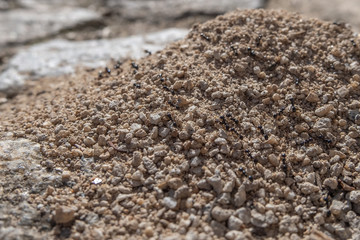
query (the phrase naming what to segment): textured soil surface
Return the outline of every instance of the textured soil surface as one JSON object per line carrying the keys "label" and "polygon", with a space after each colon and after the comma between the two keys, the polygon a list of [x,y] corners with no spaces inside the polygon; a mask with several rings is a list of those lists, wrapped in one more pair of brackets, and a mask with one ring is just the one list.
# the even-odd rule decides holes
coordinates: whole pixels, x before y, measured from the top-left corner
{"label": "textured soil surface", "polygon": [[[1,166],[0,182],[0,238],[32,237],[37,238],[108,239],[280,239],[347,239],[360,237],[360,178],[359,145],[360,127],[359,75],[360,39],[343,24],[329,23],[284,12],[259,10],[233,12],[194,27],[186,38],[137,62],[126,62],[98,72],[87,72],[59,83],[43,82],[30,89],[27,95],[20,95],[0,107],[0,138],[10,144],[0,145],[4,149],[15,145],[20,150],[33,147],[40,154],[27,154],[28,158],[36,158],[39,164],[34,167],[27,165]],[[0,156],[5,161],[13,156],[9,149],[9,156]]]}

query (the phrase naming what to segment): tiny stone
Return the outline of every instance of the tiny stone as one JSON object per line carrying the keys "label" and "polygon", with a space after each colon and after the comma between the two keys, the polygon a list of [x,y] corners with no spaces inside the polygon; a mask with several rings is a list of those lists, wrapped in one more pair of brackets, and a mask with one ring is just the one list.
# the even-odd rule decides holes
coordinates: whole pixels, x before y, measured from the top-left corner
{"label": "tiny stone", "polygon": [[228,220],[228,224],[227,225],[230,230],[240,230],[242,226],[244,223],[238,218],[234,216],[230,216]]}
{"label": "tiny stone", "polygon": [[320,117],[322,117],[329,113],[333,108],[333,105],[329,104],[328,104],[326,105],[325,105],[316,109],[315,112],[316,115]]}
{"label": "tiny stone", "polygon": [[330,210],[332,214],[337,215],[341,214],[342,211],[344,207],[344,203],[340,201],[336,200],[333,200],[330,207]]}
{"label": "tiny stone", "polygon": [[251,213],[247,208],[243,207],[239,209],[238,209],[235,214],[235,216],[236,216],[245,224],[246,224],[250,223]]}
{"label": "tiny stone", "polygon": [[176,199],[180,199],[189,197],[191,195],[190,188],[187,186],[182,186],[176,190],[174,196]]}
{"label": "tiny stone", "polygon": [[87,147],[91,147],[92,146],[96,143],[94,139],[89,137],[88,137],[84,139],[84,143]]}
{"label": "tiny stone", "polygon": [[234,197],[234,203],[236,207],[240,207],[244,204],[246,200],[246,196],[245,185],[241,185],[236,193]]}
{"label": "tiny stone", "polygon": [[330,128],[331,126],[331,119],[327,118],[319,118],[321,119],[317,120],[313,128],[316,129]]}
{"label": "tiny stone", "polygon": [[315,192],[318,192],[320,190],[318,186],[315,186],[315,185],[308,182],[303,183],[299,184],[301,192],[307,195],[311,194]]}
{"label": "tiny stone", "polygon": [[175,189],[175,190],[179,188],[183,183],[181,179],[182,178],[180,178],[174,177],[176,178],[171,178],[168,182],[168,186],[173,189]]}
{"label": "tiny stone", "polygon": [[55,222],[59,224],[63,224],[68,223],[74,220],[75,218],[75,209],[74,207],[58,206],[55,211],[54,220]]}
{"label": "tiny stone", "polygon": [[347,86],[345,86],[341,87],[341,88],[337,90],[337,94],[342,98],[344,98],[349,94],[349,90]]}
{"label": "tiny stone", "polygon": [[70,180],[71,174],[69,171],[64,171],[62,174],[62,181],[65,182],[66,182]]}
{"label": "tiny stone", "polygon": [[306,101],[310,102],[315,103],[320,101],[320,99],[317,94],[311,91],[306,98]]}
{"label": "tiny stone", "polygon": [[273,154],[270,154],[268,157],[269,162],[274,166],[277,167],[279,164],[279,158]]}
{"label": "tiny stone", "polygon": [[234,230],[232,230],[230,231],[225,234],[225,238],[228,240],[234,240],[247,239],[247,238],[243,232]]}
{"label": "tiny stone", "polygon": [[266,142],[267,143],[273,145],[278,145],[278,140],[275,136],[271,135]]}
{"label": "tiny stone", "polygon": [[222,192],[223,187],[223,183],[220,177],[218,176],[213,176],[209,178],[207,178],[207,182],[211,185],[218,194]]}
{"label": "tiny stone", "polygon": [[149,118],[150,122],[150,123],[155,125],[159,124],[161,120],[161,116],[158,114],[150,114]]}
{"label": "tiny stone", "polygon": [[233,211],[233,210],[228,209],[224,209],[218,206],[216,206],[212,209],[211,214],[211,215],[216,221],[220,222],[225,221],[232,215]]}
{"label": "tiny stone", "polygon": [[336,178],[326,178],[323,183],[324,185],[329,187],[334,190],[337,188],[338,184],[338,182]]}
{"label": "tiny stone", "polygon": [[251,218],[250,220],[253,225],[257,227],[263,228],[268,226],[268,224],[266,222],[266,218],[265,214],[262,214],[256,211],[257,210],[252,210],[251,213]]}
{"label": "tiny stone", "polygon": [[169,197],[165,197],[163,200],[165,206],[170,209],[175,209],[177,205],[177,200],[173,198]]}
{"label": "tiny stone", "polygon": [[353,190],[355,191],[351,191],[349,196],[349,200],[354,203],[356,204],[360,204],[360,190]]}

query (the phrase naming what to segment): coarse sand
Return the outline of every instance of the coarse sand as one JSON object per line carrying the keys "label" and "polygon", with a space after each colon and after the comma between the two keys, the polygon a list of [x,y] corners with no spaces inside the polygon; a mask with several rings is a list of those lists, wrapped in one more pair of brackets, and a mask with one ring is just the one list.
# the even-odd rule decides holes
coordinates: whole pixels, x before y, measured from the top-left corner
{"label": "coarse sand", "polygon": [[[34,88],[32,94],[22,95],[1,106],[0,133],[3,139],[25,138],[40,143],[43,157],[41,164],[54,178],[42,191],[27,194],[26,201],[41,213],[33,229],[52,238],[93,239],[284,239],[360,239],[360,164],[359,160],[360,86],[360,38],[343,24],[325,22],[282,11],[238,10],[194,27],[185,39],[170,45],[165,49],[136,62],[125,62],[100,72],[84,72],[75,78]],[[2,169],[2,193],[0,202],[19,205],[11,172]],[[16,216],[10,224],[17,226],[18,222]]]}

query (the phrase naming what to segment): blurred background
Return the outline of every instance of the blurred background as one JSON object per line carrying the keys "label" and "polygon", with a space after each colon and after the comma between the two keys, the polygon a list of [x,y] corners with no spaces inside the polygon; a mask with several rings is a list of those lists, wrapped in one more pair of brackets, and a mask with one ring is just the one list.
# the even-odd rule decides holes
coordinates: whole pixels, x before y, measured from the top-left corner
{"label": "blurred background", "polygon": [[43,78],[52,78],[69,74],[73,74],[81,68],[93,69],[106,66],[110,61],[121,61],[127,58],[139,58],[147,54],[143,50],[156,51],[162,49],[167,43],[184,37],[193,24],[200,23],[237,8],[247,8],[284,9],[301,13],[305,15],[330,21],[345,22],[356,32],[360,32],[360,0],[207,0],[40,0],[0,0],[0,104],[6,102],[8,98],[16,95],[27,83]]}

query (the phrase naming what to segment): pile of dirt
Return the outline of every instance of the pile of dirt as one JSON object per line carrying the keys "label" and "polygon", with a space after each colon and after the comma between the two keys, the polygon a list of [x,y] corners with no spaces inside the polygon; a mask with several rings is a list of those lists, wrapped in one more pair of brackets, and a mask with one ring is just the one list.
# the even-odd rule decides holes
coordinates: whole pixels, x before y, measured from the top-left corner
{"label": "pile of dirt", "polygon": [[[99,73],[85,73],[74,80],[52,85],[47,89],[38,87],[32,96],[19,96],[3,108],[1,133],[4,139],[26,138],[40,143],[43,156],[42,166],[54,176],[43,191],[28,194],[26,201],[40,212],[35,229],[47,232],[49,236],[68,237],[75,239],[143,238],[162,239],[215,239],[220,238],[233,239],[274,238],[299,239],[360,238],[360,178],[359,145],[360,127],[359,75],[360,39],[343,25],[324,22],[281,11],[247,10],[232,12],[201,25],[194,26],[187,38],[139,61],[118,64]],[[13,191],[10,172],[3,171],[8,178],[2,183],[3,193],[1,200],[17,204],[16,198],[10,198]],[[17,220],[13,219],[12,224],[17,226]]]}

